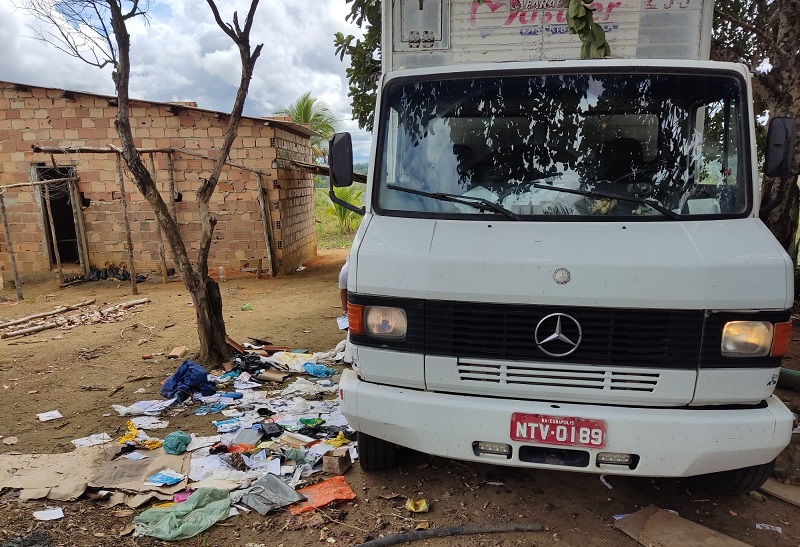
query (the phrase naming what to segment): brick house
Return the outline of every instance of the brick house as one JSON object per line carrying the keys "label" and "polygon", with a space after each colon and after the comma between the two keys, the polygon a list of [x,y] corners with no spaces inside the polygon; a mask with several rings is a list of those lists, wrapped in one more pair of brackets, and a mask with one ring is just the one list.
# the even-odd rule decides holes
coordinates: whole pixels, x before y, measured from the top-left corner
{"label": "brick house", "polygon": [[[115,128],[116,98],[96,94],[0,82],[0,184],[18,270],[23,280],[53,276],[56,248],[63,264],[87,272],[89,265],[103,267],[106,263],[121,264],[128,260],[115,153],[90,153],[85,150],[120,145]],[[311,130],[286,118],[243,118],[228,162],[209,207],[218,220],[209,257],[210,273],[222,266],[232,270],[254,267],[260,258],[266,263],[265,270],[286,274],[316,255],[313,175],[297,165],[311,162]],[[199,207],[194,195],[203,179],[208,176],[228,122],[228,114],[197,108],[195,103],[165,103],[131,100],[130,114],[135,142],[147,167],[154,166],[159,190],[174,212],[192,260],[199,243]],[[134,185],[123,165],[136,272],[159,271],[161,266],[156,217]],[[0,237],[0,283],[13,282],[7,242]],[[46,204],[48,193],[56,235],[53,239]],[[172,263],[168,245],[164,240],[168,268]],[[43,180],[61,181],[42,185]],[[63,153],[44,152],[56,149]]]}

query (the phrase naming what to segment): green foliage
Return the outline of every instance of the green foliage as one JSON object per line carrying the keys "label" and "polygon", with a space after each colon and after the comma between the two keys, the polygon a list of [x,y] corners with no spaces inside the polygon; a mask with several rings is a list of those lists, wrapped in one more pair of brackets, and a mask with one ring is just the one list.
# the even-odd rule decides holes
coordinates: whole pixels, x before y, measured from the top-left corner
{"label": "green foliage", "polygon": [[288,106],[276,109],[275,114],[289,117],[296,123],[310,125],[312,130],[320,134],[320,137],[312,137],[312,154],[315,161],[320,160],[326,164],[327,150],[327,143],[335,132],[335,118],[329,107],[316,98],[312,97],[310,91],[300,96],[297,100]]}
{"label": "green foliage", "polygon": [[[361,222],[361,216],[332,203],[329,197],[327,188],[316,188],[314,193],[315,205],[317,246],[321,248],[342,248],[349,247],[352,242],[354,234]],[[350,187],[334,189],[337,197],[359,206],[363,204],[364,185],[355,184]]]}
{"label": "green foliage", "polygon": [[348,22],[353,22],[360,28],[365,28],[364,39],[357,39],[352,35],[345,36],[341,33],[336,33],[334,42],[336,54],[343,60],[345,55],[350,56],[350,66],[346,71],[350,86],[348,94],[351,98],[351,104],[354,118],[358,123],[360,128],[372,132],[377,84],[381,69],[381,0],[345,0],[352,5],[350,14],[345,17]]}
{"label": "green foliage", "polygon": [[594,9],[584,4],[582,0],[568,0],[568,7],[566,17],[570,33],[577,34],[582,43],[581,52],[581,58],[586,59],[590,59],[601,58],[609,56],[611,52],[609,44],[606,40],[604,31],[602,27],[593,21],[593,13]]}

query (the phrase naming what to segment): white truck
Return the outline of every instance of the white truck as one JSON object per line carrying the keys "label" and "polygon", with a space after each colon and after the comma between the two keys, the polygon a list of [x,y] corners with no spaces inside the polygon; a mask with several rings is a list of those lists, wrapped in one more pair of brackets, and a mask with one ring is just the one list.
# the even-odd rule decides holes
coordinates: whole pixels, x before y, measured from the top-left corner
{"label": "white truck", "polygon": [[[794,265],[762,222],[750,75],[743,65],[708,61],[712,11],[710,0],[604,0],[590,4],[611,45],[611,58],[579,61],[580,41],[568,32],[561,0],[383,0],[383,55],[363,220],[350,251],[348,289],[349,343],[354,365],[340,380],[341,410],[359,434],[360,465],[368,471],[393,466],[398,446],[455,459],[520,467],[655,477],[694,477],[712,493],[735,493],[758,487],[769,475],[775,458],[789,442],[794,417],[773,392],[789,339]],[[769,177],[787,171],[794,120],[774,119],[770,128],[765,170]],[[336,134],[330,147],[331,188],[352,184],[352,145],[348,134]]]}

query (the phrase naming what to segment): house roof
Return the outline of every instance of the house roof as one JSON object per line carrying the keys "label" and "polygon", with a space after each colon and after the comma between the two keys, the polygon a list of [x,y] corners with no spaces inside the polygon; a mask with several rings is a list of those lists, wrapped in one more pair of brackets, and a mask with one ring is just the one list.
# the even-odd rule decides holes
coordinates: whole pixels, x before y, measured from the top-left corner
{"label": "house roof", "polygon": [[[277,127],[297,135],[309,138],[319,136],[319,134],[314,131],[308,126],[295,123],[285,116],[273,117],[256,117],[243,115],[242,118],[259,121],[263,121],[268,126]],[[222,116],[229,116],[229,113],[220,111],[201,108],[187,104],[187,101],[169,102],[154,101],[134,98],[130,98],[130,102],[142,103],[162,106],[165,108],[170,107]],[[17,88],[40,89],[58,91],[65,93],[77,94],[109,100],[114,100],[117,98],[112,95],[107,95],[83,91],[32,85],[16,82],[4,81],[0,81],[0,84],[6,84]]]}

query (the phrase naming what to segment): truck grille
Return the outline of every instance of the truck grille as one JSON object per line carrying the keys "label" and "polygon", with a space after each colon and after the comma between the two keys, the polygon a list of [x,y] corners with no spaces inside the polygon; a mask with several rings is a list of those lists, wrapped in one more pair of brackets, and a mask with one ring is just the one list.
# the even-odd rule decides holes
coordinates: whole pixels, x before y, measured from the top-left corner
{"label": "truck grille", "polygon": [[[699,310],[654,310],[516,305],[436,301],[428,301],[425,310],[426,337],[424,350],[427,354],[490,359],[585,364],[597,366],[625,366],[678,369],[694,369],[698,366],[703,328],[703,312]],[[566,357],[549,356],[536,345],[534,332],[539,322],[552,313],[565,313],[576,319],[583,330],[583,339],[575,351]],[[602,383],[609,381],[602,372]]]}
{"label": "truck grille", "polygon": [[553,387],[602,391],[628,391],[652,393],[656,388],[661,375],[656,372],[639,372],[591,366],[569,365],[557,365],[539,366],[535,365],[474,360],[458,360],[458,372],[460,380],[464,382],[487,382],[495,384],[516,385],[536,387]]}

